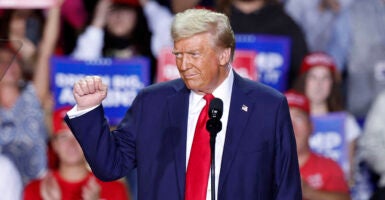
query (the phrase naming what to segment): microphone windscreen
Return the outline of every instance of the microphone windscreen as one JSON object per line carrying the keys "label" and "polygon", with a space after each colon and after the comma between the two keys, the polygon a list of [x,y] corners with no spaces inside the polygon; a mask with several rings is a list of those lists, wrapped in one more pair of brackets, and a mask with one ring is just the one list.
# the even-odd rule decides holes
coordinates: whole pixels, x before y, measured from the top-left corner
{"label": "microphone windscreen", "polygon": [[221,116],[222,118],[223,110],[223,102],[222,100],[218,98],[214,98],[210,103],[208,112],[209,118],[220,120]]}

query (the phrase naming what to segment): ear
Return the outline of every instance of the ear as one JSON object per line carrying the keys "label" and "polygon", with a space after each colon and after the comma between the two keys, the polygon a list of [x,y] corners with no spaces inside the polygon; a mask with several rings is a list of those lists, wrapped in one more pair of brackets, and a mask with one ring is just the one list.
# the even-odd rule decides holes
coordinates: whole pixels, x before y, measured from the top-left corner
{"label": "ear", "polygon": [[225,66],[229,63],[230,63],[231,48],[226,48],[222,50],[221,51],[219,57],[219,63],[221,66]]}

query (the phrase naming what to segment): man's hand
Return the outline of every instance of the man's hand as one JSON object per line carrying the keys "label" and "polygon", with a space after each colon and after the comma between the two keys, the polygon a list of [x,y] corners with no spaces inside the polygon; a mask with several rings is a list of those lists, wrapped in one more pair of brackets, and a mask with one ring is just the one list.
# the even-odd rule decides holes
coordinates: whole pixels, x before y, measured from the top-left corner
{"label": "man's hand", "polygon": [[107,85],[106,85],[102,83],[102,79],[98,76],[86,76],[85,78],[81,79],[74,84],[73,92],[75,100],[77,105],[77,109],[78,111],[93,107],[98,105],[102,103],[102,101],[106,98],[107,94]]}

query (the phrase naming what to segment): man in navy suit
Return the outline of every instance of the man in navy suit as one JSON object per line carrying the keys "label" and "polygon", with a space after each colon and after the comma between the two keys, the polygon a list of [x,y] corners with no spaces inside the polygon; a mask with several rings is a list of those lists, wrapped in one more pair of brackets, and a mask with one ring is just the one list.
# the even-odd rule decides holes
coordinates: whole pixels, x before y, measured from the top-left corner
{"label": "man in navy suit", "polygon": [[[173,51],[181,78],[168,82],[155,84],[144,89],[140,92],[116,130],[111,132],[104,115],[102,100],[107,96],[107,87],[102,82],[100,77],[85,77],[74,84],[74,94],[77,105],[67,113],[66,121],[77,138],[94,173],[101,179],[107,181],[117,179],[126,175],[133,168],[138,168],[138,198],[142,200],[178,200],[186,199],[186,172],[199,113],[205,104],[204,95],[211,94],[223,100],[222,130],[217,134],[215,150],[215,195],[218,200],[235,199],[261,199],[265,200],[276,199],[301,199],[301,186],[295,141],[286,98],[278,92],[259,83],[244,79],[232,70],[231,63],[235,46],[235,39],[227,17],[223,14],[201,9],[190,9],[175,16],[171,31],[174,42]],[[212,192],[209,183],[205,195],[209,200]]]}

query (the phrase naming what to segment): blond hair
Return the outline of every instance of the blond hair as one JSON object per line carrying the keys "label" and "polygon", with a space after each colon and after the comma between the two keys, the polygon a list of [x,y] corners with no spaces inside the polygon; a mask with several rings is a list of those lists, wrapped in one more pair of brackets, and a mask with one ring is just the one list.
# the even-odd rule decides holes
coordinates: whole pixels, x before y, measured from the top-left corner
{"label": "blond hair", "polygon": [[171,34],[174,41],[178,41],[182,39],[191,37],[197,34],[209,32],[214,38],[214,44],[220,47],[227,48],[231,48],[231,61],[233,58],[235,46],[235,39],[234,34],[227,16],[221,13],[216,12],[204,9],[189,9],[176,15],[172,24],[171,30]]}

